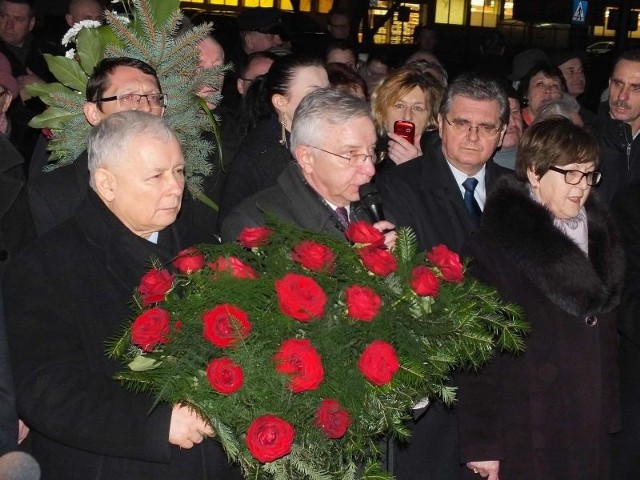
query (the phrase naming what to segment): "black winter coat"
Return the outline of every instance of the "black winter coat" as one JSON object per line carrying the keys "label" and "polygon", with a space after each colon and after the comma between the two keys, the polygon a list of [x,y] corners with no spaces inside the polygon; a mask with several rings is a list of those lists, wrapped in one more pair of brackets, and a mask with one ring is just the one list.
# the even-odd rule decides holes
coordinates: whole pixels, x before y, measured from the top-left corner
{"label": "black winter coat", "polygon": [[633,138],[630,125],[621,121],[609,118],[608,109],[605,117],[600,117],[599,141],[601,162],[599,168],[602,173],[602,180],[596,191],[608,201],[611,201],[615,195],[625,184],[640,180],[640,137]]}
{"label": "black winter coat", "polygon": [[105,341],[119,334],[130,315],[129,304],[132,295],[153,255],[166,263],[181,249],[191,244],[185,233],[175,224],[160,232],[158,246],[133,234],[108,209],[91,190],[74,217],[55,228],[24,249],[6,269],[3,288],[9,344],[17,390],[19,416],[31,427],[32,451],[43,472],[42,480],[169,480],[240,479],[239,473],[228,468],[226,458],[216,441],[207,440],[191,449],[180,449],[168,443],[171,406],[162,404],[150,411],[154,401],[150,396],[128,392],[112,376],[124,366],[105,355]]}
{"label": "black winter coat", "polygon": [[223,187],[220,202],[220,211],[219,218],[221,223],[232,209],[243,200],[260,191],[276,184],[277,178],[287,165],[294,162],[293,158],[286,146],[280,143],[281,139],[281,126],[275,116],[260,122],[244,139],[231,165],[231,169]]}
{"label": "black winter coat", "polygon": [[[526,185],[511,179],[501,179],[490,196],[483,214],[481,228],[466,245],[464,252],[472,257],[473,275],[496,287],[503,299],[521,306],[525,319],[531,326],[531,333],[526,339],[526,351],[520,355],[501,354],[476,374],[458,375],[458,414],[462,461],[501,460],[500,478],[522,480],[609,479],[609,433],[619,429],[618,380],[616,365],[616,325],[613,311],[620,299],[624,268],[624,256],[615,229],[606,212],[592,196],[586,204],[588,223],[588,258],[577,245],[554,226],[551,213],[531,198]],[[466,470],[468,478],[474,478],[470,471]]]}

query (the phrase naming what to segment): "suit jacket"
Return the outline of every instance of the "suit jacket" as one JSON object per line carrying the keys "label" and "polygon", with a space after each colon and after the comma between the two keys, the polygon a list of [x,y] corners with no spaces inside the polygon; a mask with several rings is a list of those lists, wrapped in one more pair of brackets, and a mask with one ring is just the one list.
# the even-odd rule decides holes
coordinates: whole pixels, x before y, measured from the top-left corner
{"label": "suit jacket", "polygon": [[[432,136],[420,157],[383,172],[377,182],[386,212],[393,217],[397,226],[410,226],[416,233],[420,249],[425,250],[443,243],[454,251],[459,252],[465,239],[476,228],[466,208],[458,185],[443,155],[439,136]],[[413,430],[409,443],[393,445],[391,449],[393,472],[397,480],[457,480],[460,476],[456,411],[445,407],[441,402],[432,402],[426,413],[416,418],[409,426]],[[488,192],[498,176],[510,173],[490,160],[486,165],[486,186]]]}
{"label": "suit jacket", "polygon": [[[265,213],[273,214],[285,221],[311,231],[328,233],[340,238],[344,238],[344,230],[334,212],[304,180],[296,162],[288,165],[279,177],[275,186],[266,189],[246,199],[230,212],[223,222],[221,232],[223,242],[234,241],[243,228],[248,227],[265,225]],[[351,204],[350,219],[371,221],[369,216],[359,203]]]}
{"label": "suit jacket", "polygon": [[[423,251],[439,244],[444,244],[454,251],[459,252],[464,241],[475,227],[467,211],[459,188],[443,154],[440,137],[434,137],[421,157],[397,166],[383,173],[377,180],[377,185],[384,202],[384,208],[395,220],[397,226],[410,226],[416,233],[420,247]],[[485,180],[488,193],[498,177],[512,172],[489,161],[486,165],[486,173]]]}
{"label": "suit jacket", "polygon": [[[500,478],[524,480],[581,479],[604,480],[610,477],[609,433],[619,430],[618,375],[616,367],[617,347],[615,308],[620,299],[624,272],[624,258],[621,244],[605,209],[591,196],[585,205],[588,219],[588,256],[569,238],[554,226],[551,213],[530,197],[527,186],[511,179],[502,179],[488,199],[479,232],[472,237],[465,248],[472,258],[472,274],[481,280],[496,287],[502,299],[520,305],[525,319],[531,326],[531,332],[525,339],[525,350],[521,355],[502,354],[477,372],[458,376],[458,414],[462,461],[501,460]],[[467,471],[467,478],[478,478]]]}
{"label": "suit jacket", "polygon": [[175,224],[160,232],[158,246],[134,235],[106,207],[92,190],[75,215],[28,246],[7,268],[3,288],[10,351],[16,380],[19,414],[32,429],[32,452],[43,470],[43,478],[67,480],[110,479],[130,480],[197,479],[209,478],[234,479],[240,476],[228,468],[226,458],[216,442],[209,440],[191,449],[182,450],[167,443],[172,406],[163,404],[150,411],[153,401],[150,395],[132,393],[123,388],[112,376],[124,366],[105,356],[105,340],[120,334],[130,314],[128,304],[153,255],[166,263],[182,248],[191,244],[188,231]]}

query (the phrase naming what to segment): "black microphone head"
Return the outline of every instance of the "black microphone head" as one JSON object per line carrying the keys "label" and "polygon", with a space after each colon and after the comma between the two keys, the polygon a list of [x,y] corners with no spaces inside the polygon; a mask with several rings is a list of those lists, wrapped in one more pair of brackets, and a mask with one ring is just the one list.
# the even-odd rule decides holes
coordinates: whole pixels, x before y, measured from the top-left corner
{"label": "black microphone head", "polygon": [[21,451],[15,451],[4,454],[0,458],[0,479],[5,480],[39,480],[41,476],[41,470],[36,460],[30,455]]}
{"label": "black microphone head", "polygon": [[361,204],[368,212],[374,222],[378,222],[384,219],[384,214],[382,210],[382,199],[374,184],[368,183],[369,184],[364,184],[359,187],[359,193]]}
{"label": "black microphone head", "polygon": [[381,198],[374,184],[370,183],[360,185],[359,189],[359,193],[360,199],[364,206],[368,207],[373,204],[381,204]]}

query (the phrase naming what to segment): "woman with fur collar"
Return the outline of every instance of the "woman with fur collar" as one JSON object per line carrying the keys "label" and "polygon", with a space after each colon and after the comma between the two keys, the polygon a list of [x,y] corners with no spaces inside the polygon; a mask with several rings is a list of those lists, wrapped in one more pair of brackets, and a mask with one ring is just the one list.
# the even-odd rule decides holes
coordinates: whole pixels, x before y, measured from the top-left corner
{"label": "woman with fur collar", "polygon": [[588,194],[599,181],[597,145],[586,131],[565,119],[551,119],[533,125],[525,132],[517,154],[516,173],[519,181],[509,178],[501,179],[488,199],[479,232],[468,242],[465,253],[472,258],[472,271],[477,278],[495,286],[503,299],[520,306],[532,329],[525,341],[525,351],[519,355],[501,354],[480,371],[461,374],[458,378],[458,410],[463,478],[479,478],[516,480],[535,479],[609,479],[609,434],[619,429],[619,408],[617,403],[616,332],[614,308],[619,301],[624,267],[622,248],[605,208]]}

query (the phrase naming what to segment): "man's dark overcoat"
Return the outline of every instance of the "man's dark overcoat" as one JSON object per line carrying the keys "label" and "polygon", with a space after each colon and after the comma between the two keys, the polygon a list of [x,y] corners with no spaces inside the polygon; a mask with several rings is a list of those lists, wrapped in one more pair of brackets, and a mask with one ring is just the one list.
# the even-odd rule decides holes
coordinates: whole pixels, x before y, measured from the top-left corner
{"label": "man's dark overcoat", "polygon": [[[328,233],[340,238],[344,238],[344,230],[334,212],[304,180],[297,163],[290,163],[278,178],[277,185],[266,189],[246,199],[233,209],[223,222],[221,232],[223,242],[234,241],[242,230],[247,227],[261,226],[265,224],[265,217],[264,212],[276,215],[280,219],[310,231]],[[351,220],[360,220],[371,221],[367,213],[359,203],[352,204],[350,216]]]}
{"label": "man's dark overcoat", "polygon": [[[410,226],[416,233],[420,249],[426,250],[443,243],[454,251],[459,252],[463,243],[473,230],[475,226],[465,206],[462,194],[442,152],[442,142],[438,135],[431,136],[421,157],[387,170],[377,180],[385,211],[394,219],[397,226]],[[457,480],[460,476],[456,419],[455,412],[439,402],[433,402],[427,412],[417,416],[409,425],[412,429],[412,436],[409,443],[400,444],[395,448],[394,473],[398,480]],[[485,180],[487,192],[491,189],[497,178],[503,175],[511,175],[510,171],[490,161],[486,165]]]}
{"label": "man's dark overcoat", "polygon": [[3,291],[10,349],[17,389],[19,414],[31,428],[33,452],[43,471],[43,480],[90,480],[95,479],[140,480],[237,479],[239,475],[228,469],[226,458],[215,441],[209,440],[191,449],[179,449],[168,444],[171,405],[160,405],[149,414],[153,399],[146,395],[130,393],[111,377],[124,366],[105,356],[105,341],[119,334],[130,315],[129,304],[132,294],[154,255],[166,263],[182,248],[192,243],[175,224],[162,231],[157,245],[133,234],[106,207],[94,192],[90,191],[86,199],[74,216],[32,243],[7,267]]}
{"label": "man's dark overcoat", "polygon": [[[496,288],[503,299],[521,306],[525,320],[531,325],[531,332],[525,339],[525,352],[521,355],[502,354],[476,374],[469,373],[458,376],[458,416],[462,461],[501,460],[500,478],[524,480],[610,479],[609,434],[619,429],[618,378],[616,367],[616,329],[614,309],[620,298],[624,269],[624,255],[614,227],[606,211],[593,195],[587,202],[588,232],[588,256],[569,238],[554,226],[552,214],[532,198],[526,185],[511,179],[502,179],[490,196],[483,214],[480,231],[472,236],[463,251],[472,257],[472,271],[475,276]],[[465,478],[477,478],[467,469]]]}
{"label": "man's dark overcoat", "polygon": [[[425,250],[442,243],[446,244],[451,250],[459,252],[463,242],[474,228],[474,224],[465,206],[461,192],[443,154],[440,137],[434,135],[421,157],[387,170],[376,182],[384,203],[384,208],[394,219],[397,226],[410,226],[417,235],[420,249]],[[488,193],[500,175],[510,174],[509,170],[495,164],[490,160],[486,165],[485,182]]]}
{"label": "man's dark overcoat", "polygon": [[613,439],[613,470],[615,479],[631,480],[637,477],[640,470],[640,403],[640,200],[640,181],[636,180],[624,186],[614,198],[611,204],[626,252],[626,263],[625,286],[621,304],[618,310],[619,348],[622,431],[616,434]]}

